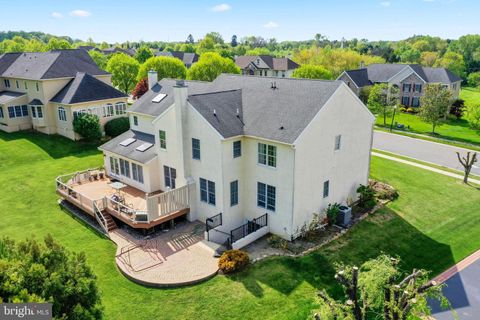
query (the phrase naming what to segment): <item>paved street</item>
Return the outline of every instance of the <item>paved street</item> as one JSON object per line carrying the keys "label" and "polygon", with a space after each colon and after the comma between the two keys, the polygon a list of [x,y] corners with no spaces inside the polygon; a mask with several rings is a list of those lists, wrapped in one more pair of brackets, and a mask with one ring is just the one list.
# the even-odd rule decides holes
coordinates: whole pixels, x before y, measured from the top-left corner
{"label": "paved street", "polygon": [[[479,319],[480,311],[480,252],[477,253],[466,259],[453,268],[448,270],[443,274],[448,278],[445,282],[447,286],[443,290],[444,295],[446,296],[452,305],[453,309],[455,309],[458,316],[458,320],[468,320]],[[441,309],[437,301],[430,301],[429,305],[431,306],[433,317],[438,320],[453,320],[454,317],[451,311]]]}
{"label": "paved street", "polygon": [[[459,151],[461,155],[465,155],[468,150],[466,149],[438,143],[431,142],[424,140],[412,138],[400,135],[383,132],[375,130],[374,135],[373,148],[376,149],[394,153],[423,161],[430,162],[443,166],[463,171],[463,168],[459,162],[456,155],[456,151]],[[472,168],[472,174],[480,175],[480,163],[477,161],[477,165]]]}

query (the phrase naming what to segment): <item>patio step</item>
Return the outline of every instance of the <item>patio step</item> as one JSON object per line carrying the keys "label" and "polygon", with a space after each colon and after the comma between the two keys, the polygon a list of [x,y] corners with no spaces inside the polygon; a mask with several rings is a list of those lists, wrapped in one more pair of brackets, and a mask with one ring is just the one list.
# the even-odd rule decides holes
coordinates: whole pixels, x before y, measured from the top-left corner
{"label": "patio step", "polygon": [[102,212],[102,213],[105,219],[107,226],[107,228],[109,232],[113,230],[118,228],[117,224],[115,222],[111,216],[110,214],[105,211]]}

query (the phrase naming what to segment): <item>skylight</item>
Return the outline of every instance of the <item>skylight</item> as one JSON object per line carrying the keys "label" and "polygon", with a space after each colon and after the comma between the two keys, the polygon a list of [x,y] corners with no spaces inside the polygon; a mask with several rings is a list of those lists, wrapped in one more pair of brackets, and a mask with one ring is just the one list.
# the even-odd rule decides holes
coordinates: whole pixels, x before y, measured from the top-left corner
{"label": "skylight", "polygon": [[137,140],[133,138],[129,138],[119,143],[120,145],[125,147],[130,145],[131,144]]}
{"label": "skylight", "polygon": [[157,103],[158,103],[164,99],[167,95],[162,93],[160,94],[159,94],[152,99],[152,102]]}
{"label": "skylight", "polygon": [[153,144],[149,143],[144,143],[135,149],[138,151],[143,152],[147,150],[153,146]]}

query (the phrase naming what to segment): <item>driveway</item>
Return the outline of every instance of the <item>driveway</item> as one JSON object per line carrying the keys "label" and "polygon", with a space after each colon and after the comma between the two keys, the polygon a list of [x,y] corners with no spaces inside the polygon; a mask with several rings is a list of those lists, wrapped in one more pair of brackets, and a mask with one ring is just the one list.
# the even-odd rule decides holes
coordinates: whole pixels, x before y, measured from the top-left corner
{"label": "driveway", "polygon": [[[379,131],[374,131],[373,148],[417,159],[422,161],[434,163],[438,165],[447,167],[463,171],[463,168],[458,161],[456,153],[458,151],[461,155],[465,155],[467,151],[475,152],[475,151],[443,144],[408,137],[396,134],[392,134]],[[480,175],[480,163],[478,162],[472,169],[471,174]]]}
{"label": "driveway", "polygon": [[[470,320],[479,319],[480,311],[480,251],[461,262],[456,266],[448,270],[437,278],[445,277],[449,278],[444,282],[447,286],[443,288],[443,293],[450,302],[452,306],[456,311],[459,320]],[[455,319],[453,313],[448,310],[444,310],[440,308],[438,301],[430,301],[429,305],[432,309],[432,316],[438,320],[451,320]]]}

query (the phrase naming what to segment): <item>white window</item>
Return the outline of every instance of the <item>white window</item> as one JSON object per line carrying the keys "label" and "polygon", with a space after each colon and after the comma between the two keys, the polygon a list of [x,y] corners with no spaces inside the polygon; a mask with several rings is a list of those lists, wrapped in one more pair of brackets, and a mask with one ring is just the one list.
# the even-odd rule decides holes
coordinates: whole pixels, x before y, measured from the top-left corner
{"label": "white window", "polygon": [[175,178],[176,180],[176,169],[166,166],[164,166],[164,177],[165,187],[168,187],[172,189],[175,189],[176,187]]}
{"label": "white window", "polygon": [[335,151],[340,150],[341,146],[341,135],[337,135],[335,138],[335,145],[334,149]]}
{"label": "white window", "polygon": [[0,107],[0,118],[4,118],[4,116],[3,107]]}
{"label": "white window", "polygon": [[65,111],[64,107],[59,107],[58,110],[58,117],[60,121],[67,121],[66,111]]}
{"label": "white window", "polygon": [[143,184],[144,183],[143,172],[143,167],[134,163],[132,163],[132,179]]}
{"label": "white window", "polygon": [[34,83],[36,84],[36,91],[39,92],[39,83],[38,82]]}
{"label": "white window", "polygon": [[167,146],[166,139],[166,132],[163,130],[159,130],[159,140],[160,148],[166,150]]}
{"label": "white window", "polygon": [[257,206],[260,207],[264,208],[271,211],[275,211],[276,205],[276,187],[265,184],[266,183],[257,182]]}
{"label": "white window", "polygon": [[198,139],[192,138],[192,158],[200,161],[201,157],[200,140]]}
{"label": "white window", "polygon": [[19,81],[18,80],[14,81],[16,82],[16,88],[19,89]]}
{"label": "white window", "polygon": [[32,118],[36,118],[37,117],[36,114],[36,108],[35,106],[31,106],[31,110]]}
{"label": "white window", "polygon": [[138,126],[138,117],[137,116],[133,116],[133,121],[135,126]]}
{"label": "white window", "polygon": [[6,88],[10,88],[10,80],[8,79],[4,79],[4,84]]}
{"label": "white window", "polygon": [[130,165],[129,161],[121,159],[120,160],[120,174],[126,177],[130,178]]}
{"label": "white window", "polygon": [[25,80],[24,85],[25,90],[28,90],[27,82]]}
{"label": "white window", "polygon": [[266,165],[270,167],[276,167],[277,150],[276,146],[269,145],[261,143],[258,143],[258,163],[264,165]]}
{"label": "white window", "polygon": [[123,102],[117,102],[115,105],[115,109],[116,115],[122,115],[126,113],[126,104]]}
{"label": "white window", "polygon": [[43,118],[43,110],[41,106],[37,106],[37,117],[39,118]]}
{"label": "white window", "polygon": [[329,195],[329,180],[328,180],[324,182],[323,187],[323,198],[327,198]]}
{"label": "white window", "polygon": [[200,179],[200,200],[209,204],[214,205],[216,204],[215,187],[215,183],[211,181],[201,178]]}
{"label": "white window", "polygon": [[118,159],[116,158],[110,157],[110,169],[111,173],[118,175],[119,175],[119,168]]}
{"label": "white window", "polygon": [[110,117],[114,115],[114,109],[113,105],[109,103],[110,104],[106,104],[108,105],[103,106],[103,116],[106,117]]}

